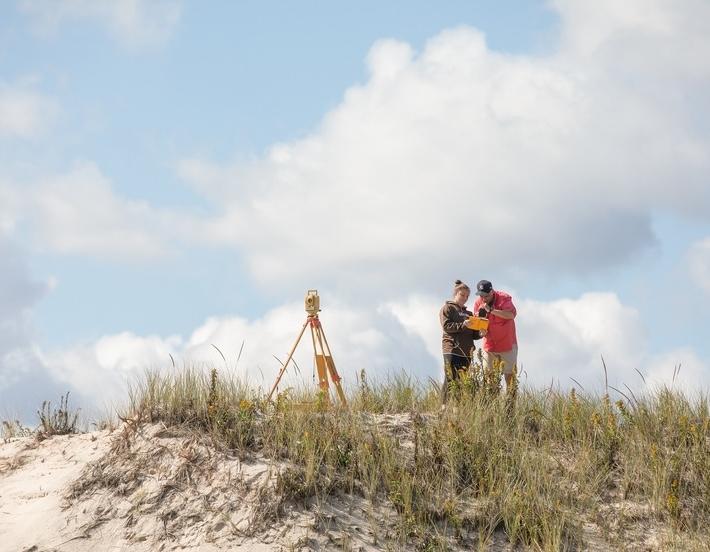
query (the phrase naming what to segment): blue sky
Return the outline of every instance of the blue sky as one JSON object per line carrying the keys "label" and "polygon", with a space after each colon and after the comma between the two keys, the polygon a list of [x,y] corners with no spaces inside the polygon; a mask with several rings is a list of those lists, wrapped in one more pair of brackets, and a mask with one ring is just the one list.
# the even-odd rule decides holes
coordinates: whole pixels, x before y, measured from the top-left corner
{"label": "blue sky", "polygon": [[[23,56],[4,56],[2,70],[9,77],[28,74],[40,75],[44,86],[58,97],[63,111],[55,132],[73,137],[40,152],[47,166],[61,172],[73,159],[94,159],[125,196],[168,207],[177,206],[200,211],[205,205],[177,178],[171,166],[182,156],[201,152],[216,161],[258,155],[273,143],[299,138],[316,125],[323,114],[337,105],[348,87],[366,78],[364,60],[371,45],[380,38],[399,38],[419,49],[428,38],[448,26],[471,25],[485,28],[490,44],[511,52],[541,48],[557,19],[546,7],[532,2],[457,2],[442,9],[425,2],[358,5],[357,9],[322,2],[299,6],[283,2],[251,4],[221,2],[206,10],[195,4],[181,4],[181,18],[167,44],[134,52],[109,38],[99,26],[78,20],[38,37],[25,13],[8,5],[4,33],[7,37],[7,52],[23,52]],[[140,332],[187,332],[208,315],[249,311],[257,314],[269,297],[252,302],[235,294],[233,288],[250,286],[240,271],[238,253],[194,251],[169,267],[181,282],[165,287],[165,266],[129,267],[74,257],[38,256],[32,259],[38,277],[56,277],[63,285],[39,306],[38,324],[49,343],[60,344],[128,328]],[[175,312],[175,297],[188,288],[191,313]],[[127,303],[155,305],[137,320]],[[77,303],[76,298],[87,292],[102,300]],[[218,286],[219,292],[202,284],[206,279]],[[68,320],[65,313],[73,310],[77,314]],[[215,275],[216,264],[225,267]],[[95,321],[87,329],[86,318]]]}
{"label": "blue sky", "polygon": [[213,342],[234,359],[243,341],[247,354],[234,369],[264,385],[277,368],[271,355],[283,356],[300,326],[302,293],[312,287],[320,288],[337,360],[347,380],[362,367],[380,373],[403,368],[419,378],[439,377],[437,312],[457,277],[472,283],[483,277],[512,292],[519,305],[521,358],[532,386],[576,379],[598,384],[602,354],[621,382],[637,387],[636,368],[655,382],[667,382],[680,362],[688,388],[710,384],[710,349],[705,338],[710,301],[710,163],[708,115],[710,42],[704,2],[580,2],[423,2],[357,3],[357,8],[331,3],[200,3],[176,0],[111,2],[23,0],[0,7],[0,243],[3,293],[0,297],[0,412],[34,412],[40,393],[70,389],[92,407],[120,397],[126,379],[173,356],[188,362],[215,362]]}

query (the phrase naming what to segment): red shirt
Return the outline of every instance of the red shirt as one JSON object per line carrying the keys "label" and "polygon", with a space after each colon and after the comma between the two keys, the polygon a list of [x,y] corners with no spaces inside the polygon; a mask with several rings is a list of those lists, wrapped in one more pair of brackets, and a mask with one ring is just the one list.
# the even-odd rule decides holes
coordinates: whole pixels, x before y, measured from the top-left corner
{"label": "red shirt", "polygon": [[[517,342],[515,323],[514,319],[505,319],[490,313],[488,314],[489,323],[488,333],[484,339],[483,348],[485,351],[496,352],[505,352],[510,351]],[[512,312],[515,317],[517,312],[510,295],[504,292],[498,291],[494,291],[494,297],[491,308],[497,310],[506,310]],[[476,314],[484,302],[482,298],[478,296],[474,304],[473,310]]]}

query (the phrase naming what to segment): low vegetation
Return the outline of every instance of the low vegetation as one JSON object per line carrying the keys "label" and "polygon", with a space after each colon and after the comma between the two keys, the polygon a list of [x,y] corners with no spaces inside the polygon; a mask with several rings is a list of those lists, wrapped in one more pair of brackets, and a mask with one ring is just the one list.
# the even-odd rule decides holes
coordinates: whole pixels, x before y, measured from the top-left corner
{"label": "low vegetation", "polygon": [[445,410],[440,409],[439,389],[433,384],[419,385],[402,376],[381,384],[370,384],[363,372],[358,387],[349,394],[349,408],[337,410],[323,397],[287,389],[271,404],[243,383],[212,371],[188,368],[168,375],[150,371],[130,392],[130,407],[120,417],[133,424],[162,422],[165,426],[188,428],[210,438],[215,445],[247,459],[256,455],[290,466],[279,475],[279,491],[293,501],[323,500],[338,493],[357,494],[375,507],[384,505],[396,511],[396,530],[385,545],[395,549],[405,544],[424,550],[444,550],[454,546],[485,549],[493,536],[504,533],[509,542],[540,550],[575,550],[601,543],[612,549],[624,547],[629,539],[642,542],[655,530],[653,549],[701,550],[710,537],[710,412],[707,396],[689,398],[667,387],[644,395],[594,395],[577,392],[521,390],[501,394],[498,381],[477,371],[461,380]]}
{"label": "low vegetation", "polygon": [[60,396],[59,407],[53,407],[51,401],[44,401],[37,413],[38,425],[33,428],[26,425],[19,420],[3,420],[0,424],[0,435],[5,443],[15,438],[28,437],[35,437],[39,442],[54,435],[62,435],[79,433],[78,421],[80,413],[78,409],[70,409],[69,404],[69,391],[64,395]]}
{"label": "low vegetation", "polygon": [[0,425],[0,435],[4,443],[6,443],[16,438],[27,437],[33,435],[33,430],[23,425],[19,420],[16,419],[12,421],[4,419]]}
{"label": "low vegetation", "polygon": [[52,408],[51,401],[44,401],[40,409],[37,413],[40,424],[36,431],[37,438],[40,440],[56,435],[64,435],[78,432],[77,425],[79,414],[78,410],[72,411],[69,406],[69,391],[65,395],[61,396],[59,407]]}

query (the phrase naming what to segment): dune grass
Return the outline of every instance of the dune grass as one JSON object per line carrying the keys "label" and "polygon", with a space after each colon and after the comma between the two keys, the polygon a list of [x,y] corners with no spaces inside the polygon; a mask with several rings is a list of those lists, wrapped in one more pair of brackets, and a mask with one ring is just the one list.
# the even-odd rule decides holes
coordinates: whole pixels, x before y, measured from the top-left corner
{"label": "dune grass", "polygon": [[58,407],[52,407],[51,401],[44,401],[37,415],[40,423],[36,431],[36,436],[40,440],[56,435],[65,435],[79,432],[78,427],[79,410],[72,410],[69,405],[69,392],[60,397],[60,403]]}
{"label": "dune grass", "polygon": [[[666,387],[651,393],[614,400],[608,396],[549,390],[519,390],[501,394],[498,378],[475,372],[461,381],[446,408],[440,411],[439,389],[432,383],[423,386],[403,376],[372,385],[361,373],[358,387],[349,393],[349,408],[335,410],[324,397],[303,391],[285,390],[271,404],[244,383],[219,374],[216,369],[187,368],[166,374],[151,371],[130,390],[130,405],[122,417],[137,421],[186,426],[210,436],[214,443],[244,457],[258,455],[289,463],[292,467],[280,475],[280,491],[293,500],[321,499],[335,492],[357,493],[373,504],[387,504],[397,511],[397,541],[426,549],[447,549],[447,540],[475,532],[481,549],[495,531],[504,531],[509,541],[540,550],[584,549],[590,523],[610,546],[622,545],[625,531],[635,523],[661,524],[680,543],[678,550],[707,542],[710,523],[710,415],[707,395],[691,399]],[[627,504],[639,505],[640,512],[629,520]]]}
{"label": "dune grass", "polygon": [[13,439],[32,436],[34,433],[32,429],[23,425],[20,420],[16,419],[3,419],[0,425],[0,437],[4,443],[10,442]]}

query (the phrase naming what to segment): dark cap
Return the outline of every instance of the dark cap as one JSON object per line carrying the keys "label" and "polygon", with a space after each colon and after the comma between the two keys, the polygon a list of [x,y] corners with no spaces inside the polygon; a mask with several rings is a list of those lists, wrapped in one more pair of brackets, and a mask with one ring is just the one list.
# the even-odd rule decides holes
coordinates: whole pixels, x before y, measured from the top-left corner
{"label": "dark cap", "polygon": [[491,282],[486,280],[482,280],[477,283],[476,288],[477,290],[476,295],[482,296],[487,294],[493,291],[493,287]]}

